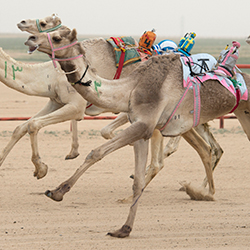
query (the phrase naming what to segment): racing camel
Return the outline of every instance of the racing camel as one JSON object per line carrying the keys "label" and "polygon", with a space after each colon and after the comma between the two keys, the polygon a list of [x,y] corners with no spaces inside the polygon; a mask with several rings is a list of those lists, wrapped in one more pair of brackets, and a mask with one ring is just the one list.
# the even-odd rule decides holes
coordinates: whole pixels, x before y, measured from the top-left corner
{"label": "racing camel", "polygon": [[[90,62],[92,67],[93,67],[97,70],[97,74],[107,79],[112,79],[116,71],[114,53],[110,44],[102,38],[94,39],[85,40],[81,42],[85,50],[85,56]],[[29,19],[23,20],[17,25],[20,30],[35,34],[43,32],[50,32],[54,30],[67,28],[63,25],[59,17],[54,14],[42,19]],[[211,133],[207,124],[196,126],[195,128],[196,132],[205,139],[211,148],[212,154],[212,168],[215,169],[223,153],[223,151]],[[163,146],[158,144],[154,141],[154,137],[158,139],[159,135],[156,130],[152,139],[151,154],[152,156],[150,165],[147,168],[147,176],[146,181],[148,184],[163,167],[163,161],[158,153],[158,148]],[[107,139],[114,137],[113,131],[120,126],[128,122],[127,116],[125,113],[121,113],[115,120],[101,130],[102,136]],[[77,121],[72,120],[72,149],[65,159],[70,159],[75,157],[79,154],[78,149],[79,144],[77,137]],[[170,138],[170,139],[164,150],[164,158],[166,158],[177,150],[181,136]],[[125,77],[137,67],[140,63],[137,63],[126,66],[122,71],[121,78]],[[87,105],[86,112],[91,115],[96,115],[102,113],[103,109],[93,106]],[[207,64],[206,66],[211,69],[215,62],[215,59],[211,56],[207,54],[201,54],[206,58]],[[200,71],[201,67],[196,67],[196,70]],[[206,178],[203,183],[204,187],[206,184]]]}
{"label": "racing camel", "polygon": [[[31,52],[37,49],[49,55],[53,61],[59,61],[62,70],[67,73],[67,79],[84,98],[97,106],[117,112],[127,112],[131,125],[113,138],[90,152],[83,163],[70,178],[61,184],[56,189],[45,191],[47,196],[56,201],[61,201],[65,193],[69,192],[73,186],[85,171],[95,163],[116,150],[132,143],[134,144],[135,164],[135,172],[133,188],[133,201],[126,221],[122,227],[116,231],[108,234],[115,237],[128,237],[132,229],[139,200],[145,187],[145,173],[148,151],[148,143],[155,129],[159,130],[162,135],[168,137],[181,135],[201,149],[200,154],[205,168],[209,186],[209,193],[197,193],[198,197],[209,200],[213,200],[213,195],[215,191],[211,163],[211,154],[210,149],[203,139],[194,135],[193,124],[202,124],[228,113],[236,107],[234,112],[250,140],[250,104],[248,98],[238,103],[234,94],[222,85],[217,78],[205,80],[202,85],[192,82],[184,89],[183,84],[183,67],[179,55],[171,54],[152,58],[135,69],[128,77],[118,80],[106,80],[97,75],[85,57],[83,48],[81,43],[77,42],[77,31],[73,30],[55,31],[49,34],[42,34],[30,36],[26,42]],[[194,92],[198,86],[199,103],[199,119],[195,118],[194,106],[196,102]],[[244,78],[249,92],[250,76],[243,73],[239,74]],[[40,127],[32,126],[31,133],[35,133]],[[189,196],[192,188],[185,184]],[[60,75],[63,79],[59,79],[61,83],[65,78]]]}

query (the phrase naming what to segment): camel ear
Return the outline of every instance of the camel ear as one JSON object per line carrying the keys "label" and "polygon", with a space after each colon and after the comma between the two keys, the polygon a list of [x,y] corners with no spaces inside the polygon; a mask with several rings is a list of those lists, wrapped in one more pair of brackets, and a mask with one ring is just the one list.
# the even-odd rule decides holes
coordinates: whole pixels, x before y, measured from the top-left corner
{"label": "camel ear", "polygon": [[75,28],[71,31],[70,36],[70,40],[72,41],[77,39],[77,32]]}
{"label": "camel ear", "polygon": [[56,24],[54,25],[58,25],[61,24],[61,21],[57,14],[52,14],[52,18],[54,23]]}

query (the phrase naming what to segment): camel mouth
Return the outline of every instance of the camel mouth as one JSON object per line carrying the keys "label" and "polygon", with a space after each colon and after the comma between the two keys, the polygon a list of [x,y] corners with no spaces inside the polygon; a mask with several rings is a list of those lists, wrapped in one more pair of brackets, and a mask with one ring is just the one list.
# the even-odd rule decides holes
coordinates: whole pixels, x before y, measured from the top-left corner
{"label": "camel mouth", "polygon": [[30,55],[31,54],[40,47],[38,46],[40,45],[35,45],[37,46],[29,46],[29,50],[27,51]]}
{"label": "camel mouth", "polygon": [[17,26],[21,31],[25,31],[28,27],[25,26],[20,23],[18,23]]}

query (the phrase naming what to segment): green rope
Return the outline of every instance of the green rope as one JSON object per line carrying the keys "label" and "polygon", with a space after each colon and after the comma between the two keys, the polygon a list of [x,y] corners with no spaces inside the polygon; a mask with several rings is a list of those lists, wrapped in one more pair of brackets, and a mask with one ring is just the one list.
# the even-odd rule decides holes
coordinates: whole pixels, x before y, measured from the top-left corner
{"label": "green rope", "polygon": [[47,33],[48,32],[54,31],[55,30],[62,26],[62,24],[60,24],[56,26],[46,30],[42,30],[40,26],[39,19],[37,19],[36,22],[38,30],[40,33],[45,32]]}

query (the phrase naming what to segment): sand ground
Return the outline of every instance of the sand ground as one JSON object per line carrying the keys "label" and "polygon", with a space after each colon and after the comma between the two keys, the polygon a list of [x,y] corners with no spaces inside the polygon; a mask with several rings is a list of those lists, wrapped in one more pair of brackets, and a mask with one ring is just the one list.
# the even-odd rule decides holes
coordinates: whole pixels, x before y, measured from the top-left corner
{"label": "sand ground", "polygon": [[[42,129],[39,135],[39,142],[40,154],[44,162],[49,165],[49,172],[45,178],[38,180],[33,177],[34,168],[31,162],[31,150],[28,135],[24,136],[15,146],[0,168],[0,250],[44,250],[113,249],[242,249],[250,249],[250,186],[248,178],[250,174],[249,161],[249,143],[244,133],[238,128],[239,124],[237,120],[225,120],[226,133],[218,132],[219,120],[210,123],[216,138],[224,150],[222,158],[214,174],[216,193],[214,202],[193,201],[183,192],[178,191],[180,187],[179,181],[186,180],[197,186],[201,184],[205,174],[204,168],[196,152],[182,139],[178,151],[164,161],[165,167],[146,189],[141,199],[133,230],[129,238],[119,239],[106,236],[107,232],[120,228],[126,220],[130,204],[120,204],[116,200],[129,196],[131,192],[132,181],[129,177],[133,172],[133,148],[128,146],[109,155],[89,169],[79,180],[70,193],[66,194],[62,202],[57,203],[47,198],[43,193],[48,189],[52,189],[68,178],[84,160],[89,151],[105,141],[99,134],[100,129],[111,121],[83,121],[79,123],[80,156],[76,160],[65,161],[64,158],[70,149],[71,137],[69,131],[69,122],[46,127]],[[48,101],[44,98],[32,97],[21,94],[0,84],[0,117],[27,116],[32,116]],[[0,146],[1,151],[10,139],[11,133],[21,121],[0,121]]]}

